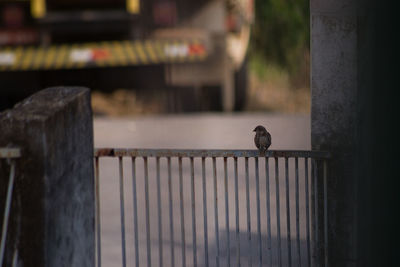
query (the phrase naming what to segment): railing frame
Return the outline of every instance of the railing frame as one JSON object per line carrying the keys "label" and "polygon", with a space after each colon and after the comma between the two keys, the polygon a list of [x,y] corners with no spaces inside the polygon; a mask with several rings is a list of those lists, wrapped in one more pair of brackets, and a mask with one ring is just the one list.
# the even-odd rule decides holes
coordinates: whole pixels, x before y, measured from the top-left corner
{"label": "railing frame", "polygon": [[[288,158],[295,158],[295,196],[296,202],[295,213],[297,254],[300,258],[299,215],[299,173],[298,158],[305,158],[305,173],[306,207],[307,219],[306,223],[307,235],[307,253],[308,261],[311,266],[328,266],[329,262],[328,255],[328,224],[327,169],[328,161],[331,156],[330,152],[322,151],[296,150],[269,150],[262,157],[257,150],[214,150],[172,149],[138,149],[116,148],[96,148],[94,152],[95,159],[96,203],[97,259],[97,266],[101,267],[101,228],[99,215],[100,211],[99,178],[99,157],[114,157],[119,159],[121,196],[121,227],[124,228],[124,214],[122,168],[122,157],[128,157],[132,159],[132,165],[134,209],[135,253],[136,266],[139,266],[137,232],[136,175],[135,159],[139,157],[144,158],[144,170],[146,190],[146,219],[148,215],[148,158],[152,157],[156,159],[157,167],[157,187],[159,187],[160,172],[159,167],[160,158],[168,158],[168,180],[170,188],[171,176],[171,158],[178,158],[179,166],[180,197],[181,207],[181,228],[183,246],[182,251],[182,265],[186,266],[185,247],[185,227],[182,200],[182,158],[190,158],[192,217],[193,243],[193,265],[197,267],[196,238],[196,228],[194,223],[196,219],[194,202],[194,158],[201,158],[202,165],[203,200],[206,204],[205,180],[205,158],[211,158],[213,165],[214,197],[215,201],[216,253],[216,262],[219,267],[220,247],[218,233],[218,207],[216,193],[217,188],[216,181],[216,158],[224,158],[224,185],[225,197],[224,201],[226,213],[225,220],[227,230],[229,230],[229,207],[227,183],[227,158],[234,158],[235,197],[234,208],[238,212],[237,173],[237,158],[245,158],[248,239],[251,240],[249,196],[248,184],[249,176],[248,158],[255,158],[255,176],[256,182],[259,186],[259,158],[265,158],[266,181],[267,181],[266,193],[269,194],[269,158],[275,158],[275,182],[277,189],[276,193],[277,223],[279,253],[278,258],[278,265],[282,267],[281,252],[280,218],[279,177],[278,159],[283,158],[285,162],[286,212],[288,263],[292,267],[289,198],[289,177]],[[257,186],[256,196],[257,200],[257,227],[259,255],[258,266],[262,266],[260,219],[260,190]],[[267,199],[267,209],[268,235],[267,246],[271,247],[271,225],[269,196]],[[146,223],[147,251],[147,264],[151,267],[151,252],[149,242],[149,223],[147,218]],[[124,267],[126,266],[125,230],[121,228],[122,252],[122,262]],[[238,219],[237,215],[236,220],[237,263],[240,267],[240,249]],[[208,236],[207,229],[204,230],[205,265],[209,266],[208,251]],[[308,167],[309,159],[311,159],[311,193],[308,187]],[[322,181],[318,176],[319,161],[322,161]],[[160,188],[157,188],[157,203],[160,205]],[[171,247],[171,260],[174,265],[174,249]],[[310,224],[309,217],[311,217],[311,224],[312,240],[310,240]],[[160,206],[158,208],[158,219],[160,220],[161,214]],[[171,198],[169,199],[170,215],[172,210]],[[309,216],[310,208],[309,193],[311,197],[311,216]],[[207,227],[207,218],[204,217],[204,227]],[[228,248],[228,266],[230,266],[230,257]],[[159,243],[159,251],[162,256],[162,247]],[[162,257],[160,257],[159,265],[163,266]],[[323,182],[323,187],[318,187],[319,182]],[[323,192],[318,192],[318,188],[323,188]],[[207,213],[206,205],[202,209]],[[228,235],[227,240],[229,246],[230,239]],[[158,229],[162,229],[159,221]],[[269,261],[269,267],[273,262]],[[159,242],[161,238],[159,231]],[[251,258],[249,264],[252,265]]]}
{"label": "railing frame", "polygon": [[[16,161],[21,155],[20,149],[16,148],[0,148],[0,160],[6,159],[10,167],[9,178],[6,197],[4,207],[1,236],[0,247],[0,266],[3,266],[5,248],[6,244],[7,237],[8,225],[10,214],[12,201],[12,197],[15,180],[15,175]],[[16,254],[14,254],[13,267],[15,264]]]}

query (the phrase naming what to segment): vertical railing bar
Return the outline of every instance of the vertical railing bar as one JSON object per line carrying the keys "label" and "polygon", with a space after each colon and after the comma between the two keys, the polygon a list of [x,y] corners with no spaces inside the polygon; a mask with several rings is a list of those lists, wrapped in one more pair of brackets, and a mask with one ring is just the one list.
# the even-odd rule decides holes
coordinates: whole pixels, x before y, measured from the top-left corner
{"label": "vertical railing bar", "polygon": [[252,261],[251,250],[252,252],[251,245],[251,229],[250,210],[250,204],[249,185],[249,172],[248,157],[245,157],[245,166],[246,186],[246,194],[247,214],[247,222],[248,238],[249,256],[248,254],[249,266],[251,267],[252,265]]}
{"label": "vertical railing bar", "polygon": [[329,257],[328,251],[329,253],[328,240],[328,201],[327,182],[327,163],[325,159],[323,162],[323,173],[324,193],[324,243],[325,267],[329,266]]}
{"label": "vertical railing bar", "polygon": [[291,233],[290,228],[291,230],[290,223],[290,206],[289,187],[289,174],[288,163],[288,159],[289,158],[285,157],[285,171],[286,191],[286,209],[287,229],[287,239],[288,259],[288,266],[291,267],[292,262],[291,261]]}
{"label": "vertical railing bar", "polygon": [[18,249],[15,249],[13,255],[12,267],[17,267],[18,259]]}
{"label": "vertical railing bar", "polygon": [[309,190],[309,180],[308,162],[308,157],[304,158],[305,164],[305,192],[306,212],[306,234],[307,254],[307,260],[308,266],[311,266],[311,256],[310,237],[310,218],[309,197],[310,199]]}
{"label": "vertical railing bar", "polygon": [[271,227],[270,208],[270,190],[269,171],[269,157],[266,157],[265,160],[265,165],[266,185],[266,203],[267,223],[267,240],[268,244],[267,245],[269,253],[269,266],[272,267],[272,260],[271,241]]}
{"label": "vertical railing bar", "polygon": [[145,202],[146,230],[146,234],[147,254],[147,263],[148,267],[151,267],[151,253],[150,234],[150,224],[149,205],[149,187],[148,168],[148,159],[149,158],[145,157],[143,158],[144,162],[145,190]]}
{"label": "vertical railing bar", "polygon": [[281,241],[280,222],[280,208],[279,183],[279,164],[278,159],[279,158],[275,157],[275,173],[276,193],[276,208],[277,222],[277,226],[278,246],[278,266],[280,267],[282,266],[281,253]]}
{"label": "vertical railing bar", "polygon": [[3,266],[4,255],[6,239],[7,234],[8,224],[11,206],[12,196],[14,184],[15,176],[15,161],[11,161],[9,180],[7,191],[3,220],[2,227],[2,233],[0,247],[0,266]]}
{"label": "vertical railing bar", "polygon": [[120,203],[121,223],[121,236],[122,256],[122,263],[123,267],[127,266],[126,265],[126,249],[125,230],[125,217],[124,198],[124,192],[123,173],[123,164],[122,157],[118,157],[119,159],[119,174],[120,194]]}
{"label": "vertical railing bar", "polygon": [[301,257],[300,238],[300,227],[299,199],[299,176],[298,161],[298,157],[295,157],[295,188],[296,208],[296,232],[297,250],[298,266],[301,266]]}
{"label": "vertical railing bar", "polygon": [[241,266],[240,257],[240,238],[239,233],[240,235],[239,226],[239,210],[238,183],[238,161],[237,157],[234,157],[234,165],[235,185],[235,205],[236,225],[236,239],[237,259],[237,266],[239,267]]}
{"label": "vertical railing bar", "polygon": [[306,232],[307,252],[307,260],[308,266],[311,266],[311,254],[310,235],[310,197],[308,181],[308,158],[304,158],[304,174],[305,190],[306,198],[305,196],[306,202]]}
{"label": "vertical railing bar", "polygon": [[314,256],[316,260],[316,263],[319,264],[319,236],[319,226],[318,217],[319,219],[318,212],[319,208],[318,201],[318,190],[317,163],[315,159],[312,159],[312,168],[313,174],[312,174],[314,182],[313,188],[314,190],[314,217],[315,227],[313,232],[314,242]]}
{"label": "vertical railing bar", "polygon": [[215,226],[216,244],[216,248],[217,252],[216,259],[216,266],[219,267],[220,259],[220,255],[219,236],[219,231],[218,212],[218,202],[217,177],[216,158],[214,157],[212,158],[213,166],[213,170],[214,190],[214,206]]}
{"label": "vertical railing bar", "polygon": [[207,203],[206,184],[206,172],[205,161],[205,157],[202,157],[202,175],[203,195],[203,207],[204,227],[204,240],[205,260],[205,266],[208,267],[209,265],[208,245],[208,228],[207,209]]}
{"label": "vertical railing bar", "polygon": [[185,231],[184,212],[183,193],[183,183],[182,164],[182,158],[180,157],[178,158],[179,168],[179,179],[180,199],[180,212],[181,218],[180,216],[181,222],[181,230],[182,250],[182,266],[185,267],[186,265],[186,250],[185,235]]}
{"label": "vertical railing bar", "polygon": [[131,158],[132,162],[132,181],[133,201],[133,212],[134,218],[133,216],[134,224],[134,232],[135,238],[134,242],[135,246],[135,267],[139,267],[139,254],[138,233],[138,222],[137,201],[137,194],[136,165],[136,159],[137,158],[133,157]]}
{"label": "vertical railing bar", "polygon": [[97,267],[101,267],[101,231],[100,210],[100,191],[99,186],[100,188],[99,181],[99,158],[95,157],[95,202],[96,208],[95,206],[96,214],[96,235],[97,259]]}
{"label": "vertical railing bar", "polygon": [[225,219],[226,223],[227,241],[227,265],[230,266],[230,245],[229,218],[229,207],[228,188],[228,181],[227,162],[227,157],[224,157],[224,179],[225,199]]}
{"label": "vertical railing bar", "polygon": [[193,244],[193,266],[196,267],[197,267],[197,251],[196,232],[196,220],[195,201],[195,196],[194,167],[194,158],[190,156],[191,179],[191,190],[192,218],[192,224]]}
{"label": "vertical railing bar", "polygon": [[169,157],[167,158],[168,164],[168,183],[169,203],[169,209],[170,229],[170,237],[171,243],[170,247],[171,251],[171,266],[175,266],[174,247],[174,234],[173,219],[172,190],[172,184],[171,165],[171,158]]}
{"label": "vertical railing bar", "polygon": [[158,214],[158,231],[159,251],[159,266],[162,267],[163,265],[163,253],[162,234],[162,219],[161,202],[161,198],[160,179],[160,158],[158,157],[156,157],[156,168],[157,188],[157,194]]}
{"label": "vertical railing bar", "polygon": [[[317,265],[324,256],[325,266],[328,266],[328,213],[327,176],[327,162],[322,160],[323,166],[319,165],[320,162],[312,158],[312,166],[310,174],[313,179],[310,187],[308,182],[309,172],[309,164],[308,157],[304,157],[305,171],[306,239],[308,264],[311,265],[311,261]],[[123,167],[123,157],[118,155],[119,163],[119,174],[121,225],[122,266],[126,266],[126,240]],[[99,157],[95,157],[95,164],[96,224],[97,266],[101,267],[101,243],[99,161]],[[301,266],[300,219],[300,202],[298,157],[295,155],[295,185],[296,231],[296,242],[298,265]],[[290,204],[289,158],[285,156],[286,207],[287,233],[288,266],[292,266],[291,241]],[[162,226],[161,188],[160,173],[160,158],[156,156],[157,178],[158,227],[159,255],[159,266],[163,267]],[[190,157],[191,169],[191,186],[193,253],[193,265],[197,267],[197,246],[195,202],[194,157]],[[204,230],[205,265],[209,267],[207,204],[205,157],[202,157],[202,171]],[[259,265],[262,266],[262,251],[260,202],[259,159],[255,156],[255,169],[257,209],[257,226],[259,257]],[[148,266],[151,266],[149,185],[148,168],[148,158],[143,156],[145,163],[146,224]],[[229,201],[227,157],[224,158],[225,213],[227,237],[227,256],[228,266],[230,266],[230,238]],[[280,225],[279,168],[279,158],[275,157],[276,196],[278,245],[278,265],[282,266],[282,255]],[[236,230],[237,256],[238,267],[241,265],[240,252],[239,209],[237,157],[234,157]],[[134,200],[135,254],[136,266],[139,266],[138,236],[137,229],[137,209],[135,157],[132,157],[132,170],[134,193]],[[268,157],[265,157],[265,165],[266,177],[267,227],[268,248],[271,254],[271,240],[269,170]],[[217,239],[217,266],[219,266],[220,255],[219,240],[218,209],[218,198],[216,166],[216,158],[213,157],[215,212],[215,224]],[[179,157],[180,171],[181,219],[182,240],[184,245],[182,255],[182,263],[186,266],[183,186],[182,157]],[[171,158],[167,158],[168,162],[170,218],[171,250],[171,262],[174,267],[173,224]],[[248,157],[245,157],[246,181],[247,224],[249,247],[251,252],[251,217],[249,181]],[[319,173],[323,173],[323,202],[319,203],[322,198],[322,192],[319,196],[318,179]],[[324,221],[320,220],[319,215],[324,212]],[[249,265],[252,265],[251,255],[249,255]],[[309,221],[314,219],[314,227]],[[272,262],[272,255],[270,255],[270,265]],[[312,211],[310,216],[310,202]],[[309,194],[310,188],[313,195]],[[323,225],[324,229],[319,227]]]}
{"label": "vertical railing bar", "polygon": [[260,187],[259,178],[259,158],[257,157],[254,158],[255,162],[255,168],[256,188],[256,198],[257,204],[256,202],[257,216],[257,227],[258,239],[259,259],[259,267],[261,267],[262,263],[262,250],[261,235],[261,231],[260,212],[260,194],[259,185]]}

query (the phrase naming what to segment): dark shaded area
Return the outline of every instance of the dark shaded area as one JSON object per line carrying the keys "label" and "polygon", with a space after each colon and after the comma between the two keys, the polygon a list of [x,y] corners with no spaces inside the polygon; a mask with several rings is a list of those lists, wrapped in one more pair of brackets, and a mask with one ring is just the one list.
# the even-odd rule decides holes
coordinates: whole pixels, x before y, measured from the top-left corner
{"label": "dark shaded area", "polygon": [[[125,5],[125,1],[121,0],[116,0],[112,1],[106,0],[87,0],[83,1],[75,0],[51,0],[46,2],[48,10],[66,10],[74,8],[75,9],[88,9],[86,10],[97,9],[110,8],[112,5],[115,9],[119,8],[120,9],[124,9]],[[73,3],[73,5],[70,4]]]}
{"label": "dark shaded area", "polygon": [[394,1],[387,0],[381,1],[359,1],[359,9],[363,10],[360,20],[365,30],[360,33],[358,55],[359,79],[358,77],[361,117],[359,134],[358,155],[358,168],[357,183],[359,192],[358,199],[358,249],[360,257],[360,266],[397,266],[398,258],[398,239],[396,235],[398,228],[395,218],[399,203],[398,192],[399,185],[397,165],[399,142],[397,131],[394,127],[398,119],[398,52],[397,23],[396,5]]}
{"label": "dark shaded area", "polygon": [[[219,256],[219,266],[227,266],[228,260],[227,234],[229,234],[230,241],[229,251],[231,266],[238,266],[238,254],[241,266],[259,266],[259,243],[258,234],[253,232],[249,235],[246,231],[239,231],[237,240],[236,231],[232,230],[228,232],[224,229],[219,229],[219,255],[217,253],[218,247],[214,237],[209,236],[208,251],[208,266],[217,266],[217,255]],[[270,266],[269,263],[272,262],[272,266],[278,266],[279,241],[277,236],[271,236],[271,246],[269,247],[269,239],[265,234],[261,234],[261,266]],[[280,240],[281,244],[281,262],[282,266],[288,266],[289,263],[287,238],[282,236]],[[306,240],[300,238],[300,256],[301,266],[310,266],[307,257],[307,245]],[[204,244],[197,243],[196,249],[197,251],[197,262],[198,266],[206,266],[206,256]],[[292,266],[299,266],[299,260],[296,240],[292,237],[291,244],[291,262]],[[175,242],[175,261],[180,262],[181,255],[181,242]],[[193,244],[186,244],[185,250],[190,256],[193,252]],[[186,256],[186,263],[191,266],[194,258]],[[172,243],[165,241],[162,243],[169,246]],[[164,253],[169,253],[169,248]],[[155,244],[159,240],[154,240]],[[164,263],[169,266],[169,262]],[[240,246],[240,252],[238,249]]]}
{"label": "dark shaded area", "polygon": [[[240,254],[240,258],[241,266],[259,266],[259,261],[260,257],[259,250],[259,237],[257,233],[252,232],[250,235],[246,232],[239,232]],[[228,253],[227,248],[227,233],[229,233],[230,241],[230,264],[237,267],[238,253],[236,231],[232,231],[220,230],[220,266],[226,266]],[[261,234],[261,258],[262,266],[269,266],[270,260],[274,266],[278,266],[279,240],[277,236],[271,236],[271,247],[268,246],[269,240],[266,234]],[[282,266],[289,266],[289,259],[287,238],[282,236],[280,240],[281,244],[280,252],[281,256],[281,262]],[[296,239],[292,237],[291,244],[291,266],[299,266],[299,260],[297,252],[297,243]],[[300,239],[301,266],[309,266],[307,258],[307,245],[305,239]],[[216,266],[216,257],[217,247],[215,242],[209,243],[209,260],[210,266]],[[198,247],[199,251],[198,259],[199,259],[200,266],[205,266],[204,247]]]}

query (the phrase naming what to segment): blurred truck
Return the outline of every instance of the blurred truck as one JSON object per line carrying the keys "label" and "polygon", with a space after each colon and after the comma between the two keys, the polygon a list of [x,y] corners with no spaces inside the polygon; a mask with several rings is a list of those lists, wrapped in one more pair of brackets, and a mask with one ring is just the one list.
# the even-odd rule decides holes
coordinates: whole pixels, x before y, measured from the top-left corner
{"label": "blurred truck", "polygon": [[46,86],[63,85],[82,85],[97,89],[106,88],[131,88],[136,87],[151,88],[186,88],[195,98],[197,106],[201,106],[203,101],[213,101],[218,108],[227,111],[242,108],[245,100],[247,79],[246,70],[246,56],[250,35],[250,27],[253,21],[253,0],[101,0],[0,0],[0,89],[3,100],[15,93],[41,89]]}

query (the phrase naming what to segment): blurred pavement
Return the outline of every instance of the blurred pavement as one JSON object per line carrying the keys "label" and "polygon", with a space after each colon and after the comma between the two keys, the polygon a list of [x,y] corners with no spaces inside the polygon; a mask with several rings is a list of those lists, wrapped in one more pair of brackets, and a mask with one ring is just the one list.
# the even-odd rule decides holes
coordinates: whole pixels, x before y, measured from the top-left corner
{"label": "blurred pavement", "polygon": [[95,118],[94,123],[95,147],[121,147],[144,148],[162,148],[225,149],[255,149],[253,139],[254,134],[252,130],[259,124],[264,125],[271,134],[272,142],[270,149],[311,149],[310,115],[287,115],[263,113],[213,114],[182,115],[146,116],[127,118]]}

